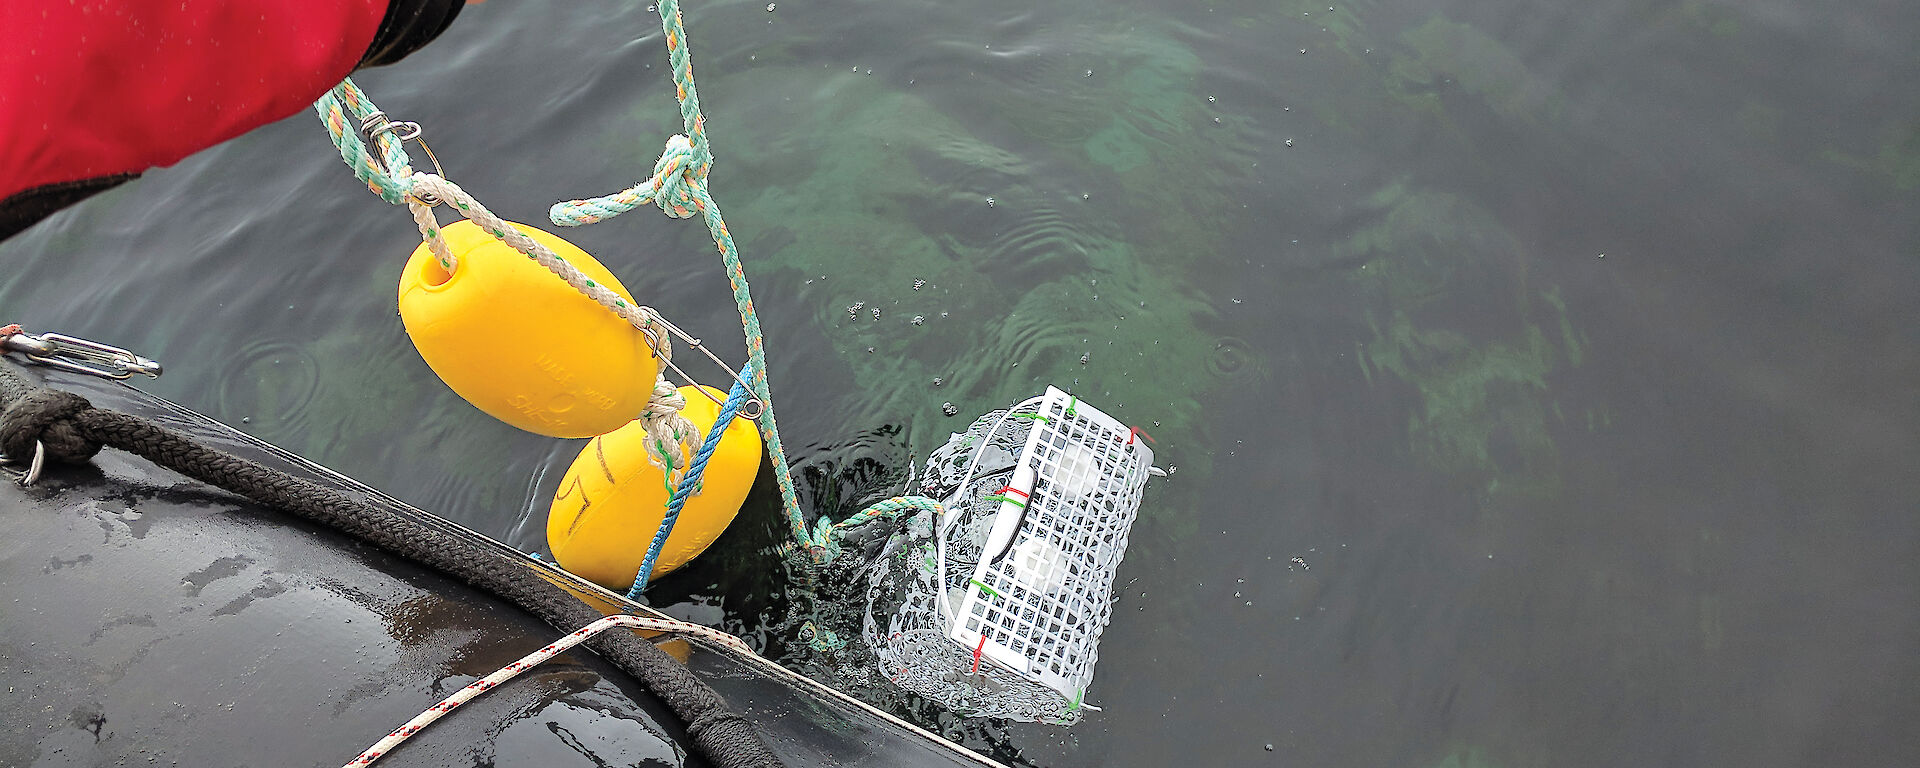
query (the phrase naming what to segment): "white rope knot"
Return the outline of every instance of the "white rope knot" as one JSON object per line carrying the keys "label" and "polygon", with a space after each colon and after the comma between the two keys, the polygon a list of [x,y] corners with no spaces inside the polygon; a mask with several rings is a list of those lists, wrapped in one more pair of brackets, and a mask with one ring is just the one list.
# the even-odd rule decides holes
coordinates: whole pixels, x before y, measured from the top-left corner
{"label": "white rope knot", "polygon": [[651,397],[645,409],[643,418],[660,418],[680,413],[688,401],[663,377],[657,380]]}
{"label": "white rope knot", "polygon": [[702,437],[698,428],[681,413],[688,401],[662,374],[656,381],[649,400],[640,417],[646,435],[645,446],[649,463],[666,471],[669,486],[677,488],[694,453],[698,450]]}
{"label": "white rope knot", "polygon": [[702,157],[696,152],[689,139],[683,135],[676,134],[669,139],[661,157],[656,163],[651,183],[653,189],[652,200],[668,215],[675,218],[689,218],[698,211],[696,188],[704,185],[711,157]]}

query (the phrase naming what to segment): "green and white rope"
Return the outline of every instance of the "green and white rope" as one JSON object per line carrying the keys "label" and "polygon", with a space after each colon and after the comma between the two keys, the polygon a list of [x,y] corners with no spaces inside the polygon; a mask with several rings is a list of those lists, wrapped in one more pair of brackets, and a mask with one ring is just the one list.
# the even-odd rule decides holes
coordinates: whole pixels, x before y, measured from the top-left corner
{"label": "green and white rope", "polygon": [[[646,335],[663,363],[672,361],[671,337],[655,309],[635,304],[582,273],[558,254],[501,219],[458,185],[435,174],[413,172],[401,142],[386,130],[375,134],[375,142],[386,159],[384,167],[374,162],[354,125],[378,111],[349,78],[315,103],[315,107],[344,159],[368,188],[390,202],[407,204],[424,240],[442,267],[451,273],[459,266],[430,207],[422,202],[422,196],[444,201],[483,230],[550,271],[579,292],[616,314]],[[648,435],[645,444],[649,462],[667,471],[669,485],[679,485],[690,457],[702,441],[699,429],[681,414],[687,402],[666,378],[664,364],[639,419]]]}
{"label": "green and white rope", "polygon": [[833,547],[824,519],[818,531],[810,531],[806,525],[776,422],[765,359],[763,335],[737,249],[726,226],[720,208],[708,192],[706,181],[712,162],[691,68],[688,48],[678,0],[664,0],[658,3],[685,133],[669,140],[652,177],[623,191],[603,197],[558,203],[550,211],[550,219],[559,226],[577,226],[610,218],[651,202],[674,218],[688,218],[696,211],[701,214],[721,255],[741,318],[753,377],[749,383],[764,409],[757,423],[772,460],[791,535],[817,559],[831,558]]}
{"label": "green and white rope", "polygon": [[[623,191],[603,197],[559,203],[550,209],[550,219],[560,227],[596,223],[652,202],[674,219],[701,215],[721,255],[741,318],[753,375],[749,384],[764,409],[757,423],[772,460],[791,535],[818,560],[829,560],[838,550],[836,539],[847,530],[877,519],[893,519],[909,512],[928,509],[943,513],[938,501],[922,497],[896,497],[879,503],[835,525],[823,517],[811,531],[804,519],[774,414],[761,328],[738,252],[716,201],[709,194],[706,181],[713,159],[705,132],[678,0],[658,2],[685,133],[670,138],[650,178]],[[349,78],[314,105],[344,159],[369,189],[392,204],[407,203],[428,247],[446,271],[458,266],[423,195],[445,201],[493,236],[536,261],[649,336],[663,361],[671,360],[671,343],[653,309],[632,304],[586,277],[557,255],[498,218],[458,186],[435,174],[413,173],[402,142],[389,131],[375,133],[375,143],[384,163],[377,162],[348,120],[363,121],[378,111]],[[650,461],[670,469],[670,483],[677,486],[686,468],[680,456],[693,454],[701,438],[698,430],[678,412],[686,404],[662,373],[644,415]]]}
{"label": "green and white rope", "polygon": [[934,499],[922,496],[900,496],[890,498],[872,505],[860,512],[832,525],[832,530],[837,536],[848,530],[878,519],[883,520],[893,520],[910,513],[922,511],[930,511],[936,521],[945,516],[946,512],[944,505]]}

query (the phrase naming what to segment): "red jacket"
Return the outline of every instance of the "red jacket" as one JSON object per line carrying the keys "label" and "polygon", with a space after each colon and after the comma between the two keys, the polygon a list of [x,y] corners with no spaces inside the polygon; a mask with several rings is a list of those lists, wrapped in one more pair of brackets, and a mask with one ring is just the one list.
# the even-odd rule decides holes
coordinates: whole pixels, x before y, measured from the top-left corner
{"label": "red jacket", "polygon": [[359,66],[393,62],[437,36],[461,9],[461,0],[0,0],[0,240],[69,204],[134,177],[151,167],[171,165],[196,151],[300,111]]}

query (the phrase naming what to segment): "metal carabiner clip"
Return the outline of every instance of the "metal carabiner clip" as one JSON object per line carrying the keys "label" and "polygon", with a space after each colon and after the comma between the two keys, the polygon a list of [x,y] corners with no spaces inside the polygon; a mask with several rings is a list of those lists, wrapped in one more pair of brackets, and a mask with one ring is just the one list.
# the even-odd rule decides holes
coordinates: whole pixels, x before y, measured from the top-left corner
{"label": "metal carabiner clip", "polygon": [[8,325],[12,333],[0,333],[0,352],[19,352],[30,361],[61,370],[117,380],[125,380],[138,373],[155,379],[162,374],[162,367],[159,363],[124,349],[88,340],[56,333],[32,334]]}

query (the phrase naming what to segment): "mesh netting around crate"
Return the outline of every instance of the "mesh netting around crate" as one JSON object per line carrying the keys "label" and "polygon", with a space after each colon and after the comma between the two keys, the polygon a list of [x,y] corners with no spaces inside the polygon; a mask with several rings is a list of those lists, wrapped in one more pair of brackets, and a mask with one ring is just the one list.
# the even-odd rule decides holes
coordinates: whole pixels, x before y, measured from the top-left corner
{"label": "mesh netting around crate", "polygon": [[[906,690],[938,702],[964,716],[987,717],[1067,725],[1079,720],[1080,708],[1053,689],[991,662],[977,662],[973,654],[949,638],[936,597],[945,593],[955,607],[980,559],[981,549],[1000,503],[984,500],[1008,483],[1033,423],[1019,416],[1035,414],[1040,400],[1036,398],[1011,410],[989,413],[932,453],[921,477],[923,495],[946,500],[957,519],[947,536],[943,576],[935,519],[926,512],[914,517],[889,543],[870,572],[867,610],[863,624],[865,639],[876,652],[880,674]],[[980,455],[968,481],[968,467]]]}
{"label": "mesh netting around crate", "polygon": [[[1093,679],[1100,637],[1111,615],[1111,588],[1138,511],[1153,455],[1130,428],[1067,393],[1049,387],[1019,461],[1034,472],[1025,505],[1011,500],[997,512],[1000,522],[1017,520],[1007,541],[989,537],[989,549],[1007,545],[974,570],[947,636],[1078,702]],[[1025,495],[1009,488],[1008,496]]]}

